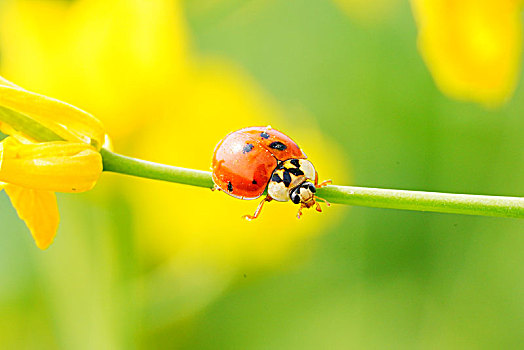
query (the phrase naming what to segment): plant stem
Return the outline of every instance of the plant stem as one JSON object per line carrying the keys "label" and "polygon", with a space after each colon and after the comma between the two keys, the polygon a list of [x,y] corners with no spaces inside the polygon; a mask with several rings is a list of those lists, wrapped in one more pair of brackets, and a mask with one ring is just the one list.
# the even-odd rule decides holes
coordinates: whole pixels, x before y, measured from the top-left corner
{"label": "plant stem", "polygon": [[319,196],[335,203],[373,207],[448,213],[503,217],[524,218],[524,198],[514,197],[492,196],[415,191],[343,186],[328,186],[317,191]]}
{"label": "plant stem", "polygon": [[[317,195],[331,203],[373,207],[422,211],[488,216],[524,218],[524,198],[512,197],[471,195],[385,189],[343,186],[328,186],[318,189]],[[213,183],[210,172],[170,166],[141,160],[124,156],[102,149],[101,153],[104,161],[104,170],[130,175],[208,188],[213,188]]]}
{"label": "plant stem", "polygon": [[190,169],[172,166],[141,160],[134,158],[121,155],[102,148],[101,152],[103,160],[103,167],[104,171],[108,171],[141,177],[201,187],[212,188],[214,187],[210,172]]}
{"label": "plant stem", "polygon": [[[512,197],[471,195],[399,190],[345,186],[327,186],[318,190],[316,195],[332,203],[384,208],[475,215],[505,217],[524,218],[524,198]],[[103,158],[104,170],[129,175],[208,188],[214,187],[210,172],[176,167],[146,161],[120,155],[102,148],[100,152]],[[20,113],[0,106],[0,121],[9,125],[19,132],[41,142],[63,140],[63,139],[47,127]]]}

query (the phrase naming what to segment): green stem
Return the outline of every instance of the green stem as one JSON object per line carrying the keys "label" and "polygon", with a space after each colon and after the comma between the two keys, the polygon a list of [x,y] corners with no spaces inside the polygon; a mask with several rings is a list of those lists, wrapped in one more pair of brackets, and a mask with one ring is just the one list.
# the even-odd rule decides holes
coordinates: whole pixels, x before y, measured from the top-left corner
{"label": "green stem", "polygon": [[108,171],[140,177],[177,183],[201,187],[213,188],[213,183],[210,172],[190,169],[166,165],[137,159],[114,153],[106,149],[102,149],[101,152],[103,159],[103,167],[104,171]]}
{"label": "green stem", "polygon": [[[349,186],[328,186],[318,189],[317,195],[331,203],[373,207],[410,210],[475,215],[505,217],[524,218],[524,198],[441,193],[357,187]],[[213,183],[210,172],[176,167],[145,161],[120,155],[104,149],[101,151],[104,162],[104,170],[130,175],[208,188],[213,188]]]}
{"label": "green stem", "polygon": [[[346,186],[327,186],[318,190],[316,195],[332,203],[384,208],[475,215],[505,217],[524,218],[524,198],[511,197],[471,195],[384,189]],[[208,188],[213,188],[213,183],[210,172],[176,167],[146,161],[120,155],[102,148],[101,153],[103,160],[104,170],[129,175]],[[63,140],[61,137],[45,126],[36,122],[31,118],[20,113],[0,106],[0,121],[10,126],[15,130],[42,142],[49,141]]]}
{"label": "green stem", "polygon": [[385,208],[449,213],[503,217],[524,218],[524,198],[514,197],[492,196],[415,191],[343,186],[328,186],[318,190],[318,196],[334,203],[363,206]]}

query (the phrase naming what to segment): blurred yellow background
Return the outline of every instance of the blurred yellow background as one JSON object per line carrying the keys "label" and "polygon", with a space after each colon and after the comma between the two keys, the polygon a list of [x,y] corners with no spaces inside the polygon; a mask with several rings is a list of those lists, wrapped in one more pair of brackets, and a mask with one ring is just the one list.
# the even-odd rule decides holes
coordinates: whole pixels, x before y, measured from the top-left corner
{"label": "blurred yellow background", "polygon": [[[473,27],[455,26],[465,35],[422,31],[439,21],[439,0],[426,8],[406,1],[384,0],[367,7],[365,0],[296,2],[251,0],[133,0],[4,0],[0,2],[0,74],[25,88],[61,99],[95,114],[106,126],[117,152],[167,164],[209,170],[214,146],[227,132],[251,125],[271,125],[295,139],[316,166],[321,179],[330,178],[337,184],[467,193],[522,196],[524,192],[524,93],[520,81],[521,41],[520,6],[496,6],[485,0],[483,7],[449,7],[456,17],[471,10]],[[210,190],[104,173],[93,190],[83,194],[58,194],[61,222],[54,244],[46,251],[38,250],[4,194],[0,194],[0,349],[101,349],[164,348],[194,349],[501,348],[516,347],[524,342],[523,223],[518,220],[471,217],[366,208],[332,206],[320,214],[310,209],[297,221],[295,206],[289,203],[269,203],[258,220],[246,223],[240,216],[253,213],[259,201],[241,201]],[[448,46],[467,47],[468,40],[502,50],[477,62],[467,61],[479,56],[466,50],[457,62],[446,54]],[[484,36],[471,38],[475,28],[485,28]],[[470,68],[464,76],[454,74],[462,65]]]}

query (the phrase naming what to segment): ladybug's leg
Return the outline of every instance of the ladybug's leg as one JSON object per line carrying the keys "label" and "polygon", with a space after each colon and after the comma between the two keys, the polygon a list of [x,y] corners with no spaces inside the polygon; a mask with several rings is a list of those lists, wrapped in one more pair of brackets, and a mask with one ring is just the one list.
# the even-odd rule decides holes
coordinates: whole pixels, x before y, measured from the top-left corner
{"label": "ladybug's leg", "polygon": [[326,186],[332,183],[332,180],[328,180],[322,181],[319,185],[318,180],[318,174],[319,173],[315,172],[315,179],[314,184],[316,188],[321,188]]}
{"label": "ladybug's leg", "polygon": [[327,207],[331,206],[331,203],[324,199],[317,196],[315,196],[315,200],[318,201],[320,200],[321,201],[325,203]]}
{"label": "ladybug's leg", "polygon": [[[332,180],[325,180],[320,183],[318,183],[318,173],[316,174],[315,183],[315,187],[317,188],[321,188],[326,186],[332,183]],[[332,204],[326,200],[315,195],[316,205],[316,209],[319,213],[320,212],[322,211],[319,203],[318,204],[318,200],[324,202],[328,207]]]}
{"label": "ladybug's leg", "polygon": [[302,214],[302,210],[304,207],[303,203],[302,202],[298,210],[297,214],[297,218],[300,219]]}
{"label": "ladybug's leg", "polygon": [[213,188],[210,189],[213,191],[217,190],[215,191],[221,191],[220,187],[219,187],[215,184]]}
{"label": "ladybug's leg", "polygon": [[318,181],[318,177],[315,182],[315,187],[317,188],[321,188],[326,186],[332,183],[332,180],[327,180],[323,181],[319,184],[317,183]]}
{"label": "ladybug's leg", "polygon": [[258,217],[265,202],[268,202],[272,200],[272,199],[268,194],[259,204],[254,214],[255,215],[244,215],[243,218],[249,221],[250,221],[257,218]]}

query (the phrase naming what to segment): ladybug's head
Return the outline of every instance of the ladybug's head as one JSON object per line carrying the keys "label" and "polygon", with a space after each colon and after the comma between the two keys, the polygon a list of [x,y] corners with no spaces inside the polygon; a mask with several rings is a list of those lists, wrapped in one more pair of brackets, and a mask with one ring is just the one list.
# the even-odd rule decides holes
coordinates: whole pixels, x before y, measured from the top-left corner
{"label": "ladybug's head", "polygon": [[315,204],[315,195],[316,189],[313,183],[309,182],[310,181],[306,181],[301,184],[290,191],[289,195],[292,202],[296,204],[300,204],[304,207],[309,208]]}

